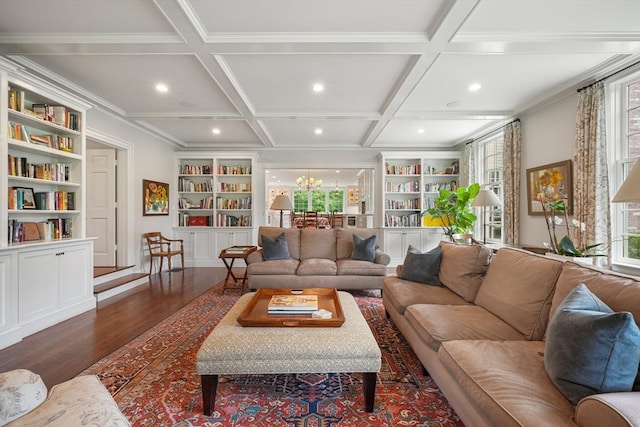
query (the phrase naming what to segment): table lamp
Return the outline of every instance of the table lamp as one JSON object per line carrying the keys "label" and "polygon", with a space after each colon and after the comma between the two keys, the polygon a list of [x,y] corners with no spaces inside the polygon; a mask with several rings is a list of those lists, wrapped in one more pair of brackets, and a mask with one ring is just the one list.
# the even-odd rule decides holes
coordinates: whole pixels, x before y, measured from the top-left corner
{"label": "table lamp", "polygon": [[293,210],[293,207],[289,198],[289,197],[283,194],[281,194],[276,196],[270,208],[272,210],[280,210],[280,228],[284,227],[283,226],[283,210]]}
{"label": "table lamp", "polygon": [[640,202],[640,159],[634,165],[622,185],[613,198],[612,202],[622,203],[631,202]]}
{"label": "table lamp", "polygon": [[491,189],[484,189],[479,191],[479,192],[471,204],[471,206],[476,207],[483,207],[483,244],[486,244],[486,207],[496,206],[500,206],[501,202],[496,195]]}

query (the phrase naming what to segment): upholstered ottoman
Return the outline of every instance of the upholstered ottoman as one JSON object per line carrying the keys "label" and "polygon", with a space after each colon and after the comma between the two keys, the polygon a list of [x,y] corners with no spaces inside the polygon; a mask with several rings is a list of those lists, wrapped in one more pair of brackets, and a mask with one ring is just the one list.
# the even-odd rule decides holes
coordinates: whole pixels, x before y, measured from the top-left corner
{"label": "upholstered ottoman", "polygon": [[347,372],[362,372],[366,411],[372,412],[374,407],[375,391],[377,376],[381,366],[381,353],[376,341],[366,321],[362,315],[352,295],[345,292],[338,292],[346,321],[339,327],[320,328],[316,327],[243,327],[235,321],[255,293],[244,294],[219,323],[204,342],[198,352],[196,366],[197,373],[201,375],[204,413],[209,416],[214,408],[218,376],[228,374],[330,373]]}

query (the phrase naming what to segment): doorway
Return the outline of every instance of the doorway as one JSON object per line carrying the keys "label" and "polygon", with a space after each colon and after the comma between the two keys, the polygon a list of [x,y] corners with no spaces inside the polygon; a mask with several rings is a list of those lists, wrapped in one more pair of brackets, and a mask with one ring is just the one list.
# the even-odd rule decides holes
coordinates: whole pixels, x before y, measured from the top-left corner
{"label": "doorway", "polygon": [[129,230],[133,229],[128,213],[131,196],[127,183],[131,173],[129,166],[132,153],[132,147],[126,143],[118,141],[114,142],[106,137],[97,137],[88,132],[87,142],[86,165],[87,196],[86,205],[86,223],[87,237],[94,237],[94,277],[125,269],[131,266],[129,246]]}

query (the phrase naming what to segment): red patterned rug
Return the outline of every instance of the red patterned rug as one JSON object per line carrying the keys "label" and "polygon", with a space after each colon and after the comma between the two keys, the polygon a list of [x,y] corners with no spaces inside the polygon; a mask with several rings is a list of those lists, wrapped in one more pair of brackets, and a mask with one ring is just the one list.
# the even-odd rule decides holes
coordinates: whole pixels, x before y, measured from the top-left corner
{"label": "red patterned rug", "polygon": [[381,299],[375,296],[356,296],[356,300],[380,345],[383,360],[376,391],[375,409],[373,413],[365,413],[361,374],[238,375],[220,376],[214,413],[208,417],[202,414],[200,378],[195,371],[195,356],[202,342],[238,298],[231,295],[222,295],[218,286],[193,301],[176,313],[86,370],[81,374],[97,374],[133,426],[187,427],[192,426],[292,426],[296,427],[381,426],[459,426],[463,425],[429,376],[424,375],[419,361],[407,343],[392,323],[386,319]]}

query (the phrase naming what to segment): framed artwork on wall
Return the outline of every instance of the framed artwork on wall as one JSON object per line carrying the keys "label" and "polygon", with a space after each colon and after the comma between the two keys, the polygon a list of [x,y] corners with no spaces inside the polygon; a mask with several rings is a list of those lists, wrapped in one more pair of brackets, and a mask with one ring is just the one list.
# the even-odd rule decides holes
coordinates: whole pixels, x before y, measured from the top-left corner
{"label": "framed artwork on wall", "polygon": [[538,167],[527,169],[527,191],[528,215],[544,215],[543,203],[559,200],[564,200],[568,209],[568,213],[571,213],[573,202],[573,196],[572,169],[571,160],[559,162]]}
{"label": "framed artwork on wall", "polygon": [[169,184],[150,180],[143,179],[143,216],[162,215],[169,215]]}

